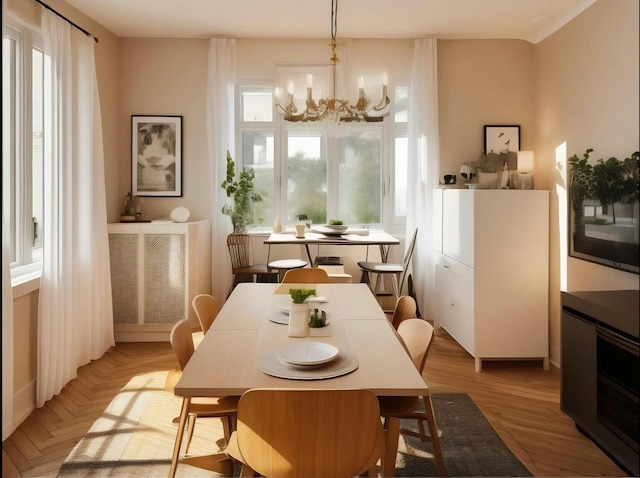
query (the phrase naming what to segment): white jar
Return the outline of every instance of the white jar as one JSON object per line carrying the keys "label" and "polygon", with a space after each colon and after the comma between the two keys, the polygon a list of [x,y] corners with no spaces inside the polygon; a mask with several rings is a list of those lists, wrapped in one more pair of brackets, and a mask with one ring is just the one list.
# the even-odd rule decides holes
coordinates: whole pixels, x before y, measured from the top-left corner
{"label": "white jar", "polygon": [[274,233],[281,233],[282,231],[282,225],[279,219],[277,217],[274,221],[273,230]]}

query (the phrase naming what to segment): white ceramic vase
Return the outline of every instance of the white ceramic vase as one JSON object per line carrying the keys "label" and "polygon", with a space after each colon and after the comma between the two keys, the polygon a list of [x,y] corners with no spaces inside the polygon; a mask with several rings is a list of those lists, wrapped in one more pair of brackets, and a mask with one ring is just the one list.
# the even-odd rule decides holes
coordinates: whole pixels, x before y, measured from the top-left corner
{"label": "white ceramic vase", "polygon": [[298,304],[292,303],[290,307],[289,318],[288,333],[289,337],[304,337],[308,336],[309,332],[310,308],[309,304],[304,303],[302,304]]}

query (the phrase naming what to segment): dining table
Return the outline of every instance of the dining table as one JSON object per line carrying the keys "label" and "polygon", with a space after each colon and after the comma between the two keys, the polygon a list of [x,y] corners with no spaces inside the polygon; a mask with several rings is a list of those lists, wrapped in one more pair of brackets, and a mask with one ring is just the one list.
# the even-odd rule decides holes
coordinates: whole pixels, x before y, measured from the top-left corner
{"label": "dining table", "polygon": [[[240,396],[247,391],[256,388],[275,388],[325,390],[369,389],[379,396],[428,396],[428,386],[408,355],[399,337],[366,284],[293,284],[241,283],[232,292],[210,328],[196,348],[174,389],[175,395],[182,397],[203,397]],[[311,328],[307,337],[290,337],[287,311],[291,304],[289,288],[303,288],[316,290],[309,308],[318,308],[325,312],[327,324],[321,328]],[[294,366],[280,360],[279,351],[289,350],[292,345],[306,342],[328,344],[338,350],[337,357],[326,365],[311,367]],[[385,451],[382,460],[382,476],[394,476],[400,424],[399,418],[389,418],[385,430]],[[189,458],[183,458],[182,463],[189,463]]]}
{"label": "dining table", "polygon": [[295,230],[273,233],[263,242],[269,246],[267,262],[269,262],[270,250],[272,245],[304,245],[310,265],[314,263],[313,262],[309,246],[315,245],[319,247],[323,245],[367,246],[367,256],[364,261],[368,261],[368,250],[369,246],[378,246],[380,253],[381,262],[387,262],[390,246],[400,244],[400,240],[392,235],[383,230],[350,228],[340,233],[327,233],[317,232],[321,228],[315,229],[311,228],[305,231],[304,236],[298,237]]}

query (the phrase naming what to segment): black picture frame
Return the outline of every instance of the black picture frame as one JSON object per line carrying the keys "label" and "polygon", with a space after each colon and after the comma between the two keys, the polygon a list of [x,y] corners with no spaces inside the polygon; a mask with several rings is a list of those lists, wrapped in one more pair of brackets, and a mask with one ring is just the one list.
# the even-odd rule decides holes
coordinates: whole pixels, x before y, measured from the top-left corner
{"label": "black picture frame", "polygon": [[182,197],[182,116],[168,116],[132,115],[131,125],[132,137],[132,196]]}
{"label": "black picture frame", "polygon": [[492,152],[502,154],[510,152],[516,152],[520,150],[520,125],[484,125],[484,155],[488,154]]}

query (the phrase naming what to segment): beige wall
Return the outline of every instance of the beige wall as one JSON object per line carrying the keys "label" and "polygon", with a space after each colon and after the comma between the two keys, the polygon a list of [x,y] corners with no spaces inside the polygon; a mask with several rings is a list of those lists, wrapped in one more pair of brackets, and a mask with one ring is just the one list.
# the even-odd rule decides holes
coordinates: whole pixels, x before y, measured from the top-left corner
{"label": "beige wall", "polygon": [[568,245],[566,191],[566,158],[574,154],[581,156],[587,148],[595,148],[592,158],[615,156],[622,159],[639,149],[639,73],[638,0],[599,0],[556,33],[535,46],[534,66],[537,96],[535,157],[537,187],[551,190],[550,256],[550,339],[552,359],[559,360],[560,332],[560,291],[624,289],[639,289],[638,275],[567,257]]}
{"label": "beige wall", "polygon": [[438,45],[438,81],[440,160],[440,176],[447,174],[458,174],[463,163],[477,160],[484,148],[484,125],[520,125],[521,139],[520,150],[530,150],[534,148],[535,132],[535,100],[534,45],[520,40],[439,40]]}

